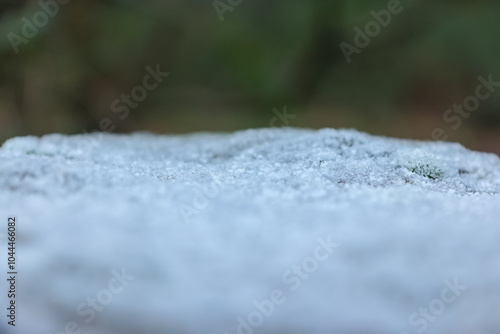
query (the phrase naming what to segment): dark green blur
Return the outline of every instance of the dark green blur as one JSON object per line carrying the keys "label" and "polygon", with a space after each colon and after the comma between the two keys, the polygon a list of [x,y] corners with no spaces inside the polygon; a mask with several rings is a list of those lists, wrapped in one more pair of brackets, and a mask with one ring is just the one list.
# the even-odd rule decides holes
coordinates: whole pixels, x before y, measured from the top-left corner
{"label": "dark green blur", "polygon": [[[23,17],[31,21],[42,8],[38,1],[17,0],[13,1],[0,0],[0,142],[12,136],[58,132],[73,134],[103,129],[118,133],[144,130],[162,133],[182,133],[196,131],[229,131],[248,128],[274,126],[354,128],[375,134],[431,140],[433,131],[439,127],[450,141],[459,141],[471,148],[500,153],[500,89],[482,102],[477,110],[453,122],[442,119],[446,111],[475,93],[479,75],[500,80],[500,1],[459,1],[401,0],[401,13],[391,16],[391,21],[348,63],[339,45],[344,42],[354,45],[355,27],[361,28],[374,19],[372,13],[388,9],[388,1],[354,1],[350,0],[284,1],[244,0],[224,13],[222,22],[212,0],[73,0],[59,7],[57,13],[31,38],[13,48],[12,33],[22,36]],[[112,103],[143,83],[147,66],[157,67],[171,74],[127,114],[114,112]],[[276,110],[282,111],[284,106],[293,118],[283,120],[276,116]]]}

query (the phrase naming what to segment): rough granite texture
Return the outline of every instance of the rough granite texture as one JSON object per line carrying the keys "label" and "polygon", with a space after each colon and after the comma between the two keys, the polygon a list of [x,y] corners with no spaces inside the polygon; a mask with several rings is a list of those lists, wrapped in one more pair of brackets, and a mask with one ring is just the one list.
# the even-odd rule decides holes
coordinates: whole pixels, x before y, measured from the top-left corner
{"label": "rough granite texture", "polygon": [[[99,134],[68,136],[23,137],[10,139],[0,148],[0,210],[4,227],[10,214],[18,217],[18,317],[16,329],[6,325],[6,297],[4,281],[0,301],[3,311],[0,333],[62,333],[72,320],[86,334],[121,333],[175,334],[300,333],[386,334],[391,333],[500,334],[500,159],[495,155],[470,151],[457,144],[401,140],[372,136],[352,130],[261,129],[225,134],[197,134],[181,136],[162,136],[145,133],[127,135]],[[132,277],[119,292],[109,293],[109,282],[121,271]],[[92,309],[87,298],[96,298],[103,303]],[[2,248],[6,254],[6,228],[2,228]]]}

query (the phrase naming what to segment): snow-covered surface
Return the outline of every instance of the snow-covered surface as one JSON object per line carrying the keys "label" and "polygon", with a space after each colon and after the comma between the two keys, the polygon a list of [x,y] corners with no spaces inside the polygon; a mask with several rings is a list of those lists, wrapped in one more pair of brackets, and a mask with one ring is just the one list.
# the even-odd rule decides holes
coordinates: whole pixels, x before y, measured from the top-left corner
{"label": "snow-covered surface", "polygon": [[[18,269],[19,309],[16,329],[6,326],[5,310],[0,325],[1,333],[61,333],[68,322],[74,321],[84,333],[212,334],[257,333],[380,334],[385,333],[500,334],[500,159],[495,155],[470,151],[457,144],[407,141],[372,136],[351,130],[260,129],[226,134],[197,134],[185,136],[160,136],[144,133],[129,135],[96,134],[72,136],[54,135],[13,138],[0,148],[0,210],[4,227],[10,214],[18,217]],[[107,288],[115,270],[134,277],[92,320],[76,313],[78,307]],[[281,291],[280,303],[260,313],[253,301],[260,302]],[[3,282],[0,303],[6,306],[6,296]],[[239,329],[242,319],[255,323]],[[454,284],[460,286],[455,294],[448,287]]]}

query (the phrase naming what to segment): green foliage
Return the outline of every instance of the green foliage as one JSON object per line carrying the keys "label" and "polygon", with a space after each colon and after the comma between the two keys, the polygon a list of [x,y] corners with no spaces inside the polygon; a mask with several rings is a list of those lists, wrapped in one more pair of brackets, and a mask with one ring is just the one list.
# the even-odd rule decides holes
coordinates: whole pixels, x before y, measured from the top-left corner
{"label": "green foliage", "polygon": [[415,150],[400,152],[399,157],[400,165],[405,168],[411,172],[419,175],[425,177],[432,179],[440,179],[444,177],[445,173],[445,165],[433,155],[420,149],[415,149]]}
{"label": "green foliage", "polygon": [[[153,93],[134,115],[136,121],[161,112],[170,122],[201,106],[212,105],[229,110],[262,110],[252,114],[264,127],[269,121],[269,110],[278,105],[290,104],[299,109],[311,104],[334,105],[356,110],[366,118],[376,114],[386,116],[387,110],[406,110],[425,104],[425,108],[434,108],[441,113],[474,85],[477,76],[491,74],[500,79],[500,45],[497,41],[500,30],[499,16],[500,3],[496,1],[401,1],[405,9],[358,55],[354,55],[352,64],[347,64],[339,47],[340,42],[353,43],[355,26],[362,27],[373,18],[369,12],[387,9],[387,1],[281,1],[245,0],[231,12],[226,12],[224,21],[220,21],[210,1],[190,0],[155,1],[109,0],[103,1],[90,0],[86,1],[70,1],[28,44],[20,46],[20,53],[15,55],[7,38],[0,38],[0,111],[13,110],[24,119],[26,129],[75,131],[96,126],[101,118],[110,116],[109,104],[122,93],[128,91],[140,81],[145,66],[159,64],[173,75],[168,83]],[[10,32],[20,33],[22,16],[30,17],[39,9],[38,1],[20,1],[26,6],[11,10],[0,6],[0,30],[5,37]],[[498,111],[499,98],[492,98],[489,109]],[[30,122],[36,115],[50,115],[39,122]],[[128,121],[117,123],[118,130],[127,130]],[[15,96],[30,96],[29,104]],[[433,99],[434,95],[444,96],[443,100]],[[249,116],[241,114],[246,123]],[[428,100],[435,104],[428,107]]]}
{"label": "green foliage", "polygon": [[443,177],[444,176],[444,172],[442,169],[435,165],[431,164],[417,164],[415,165],[409,169],[410,171],[419,175],[433,179],[439,179]]}

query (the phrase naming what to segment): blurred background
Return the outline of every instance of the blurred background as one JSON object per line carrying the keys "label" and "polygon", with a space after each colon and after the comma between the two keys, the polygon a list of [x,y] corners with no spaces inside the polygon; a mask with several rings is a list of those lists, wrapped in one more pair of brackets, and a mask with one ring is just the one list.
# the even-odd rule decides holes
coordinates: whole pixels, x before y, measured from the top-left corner
{"label": "blurred background", "polygon": [[[375,20],[372,11],[388,10],[388,1],[318,0],[314,1],[214,0],[0,0],[0,141],[19,135],[39,135],[56,132],[72,134],[104,130],[118,133],[144,130],[168,134],[198,131],[230,131],[248,128],[276,126],[353,128],[371,133],[397,137],[432,140],[434,130],[439,128],[449,141],[458,141],[470,148],[500,154],[500,88],[481,103],[469,117],[445,121],[445,111],[475,94],[479,76],[500,81],[500,19],[500,2],[491,0],[401,1],[401,13],[391,16],[391,22],[371,39],[369,45],[352,54],[350,64],[339,46],[343,41],[356,48],[354,27],[364,30],[366,24]],[[142,89],[149,67],[171,74],[152,90]],[[285,105],[289,118],[278,118]],[[125,100],[133,91],[140,100]]]}

